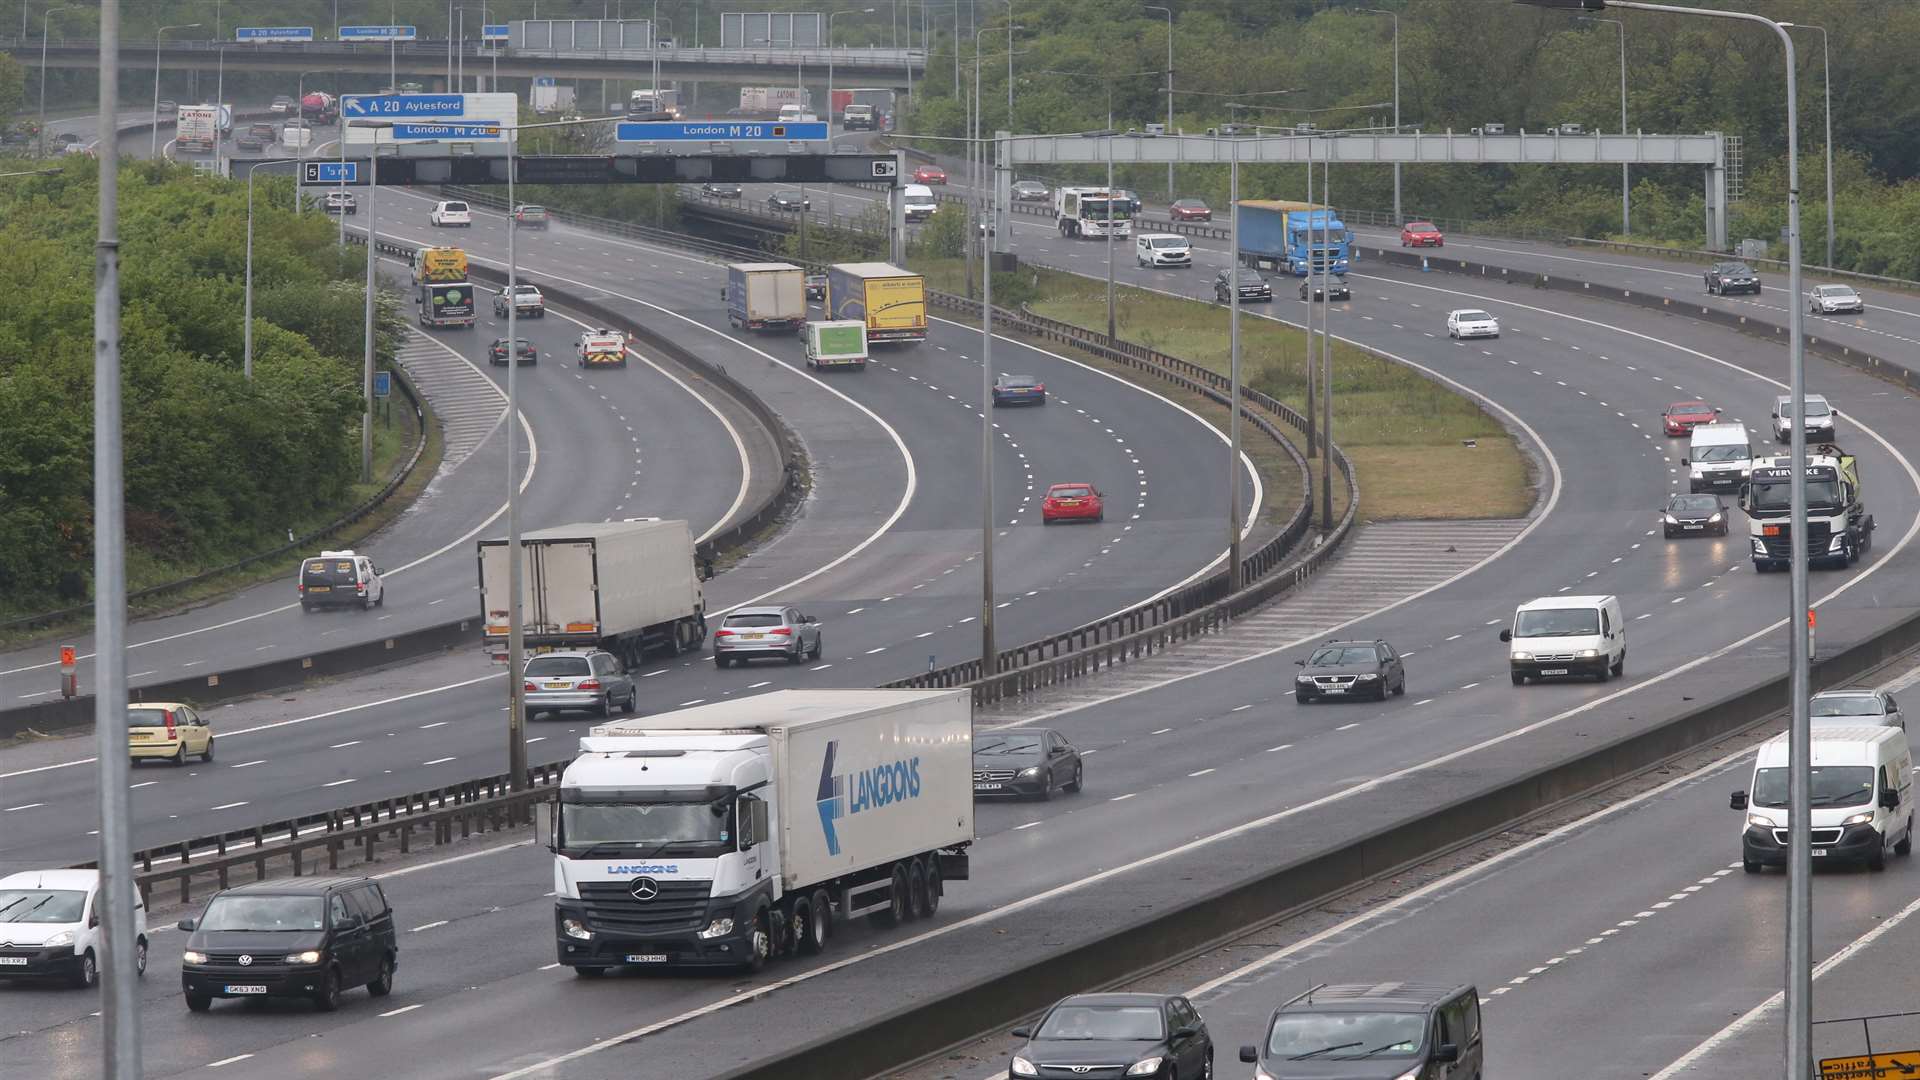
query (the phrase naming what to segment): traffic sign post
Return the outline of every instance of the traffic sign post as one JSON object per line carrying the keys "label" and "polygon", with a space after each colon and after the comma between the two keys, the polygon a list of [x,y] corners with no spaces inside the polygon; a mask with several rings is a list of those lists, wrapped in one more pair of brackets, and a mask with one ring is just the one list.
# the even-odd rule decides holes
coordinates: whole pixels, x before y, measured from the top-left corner
{"label": "traffic sign post", "polygon": [[77,659],[75,646],[63,645],[59,651],[59,660],[61,691],[63,698],[71,699],[77,696]]}
{"label": "traffic sign post", "polygon": [[392,42],[417,40],[417,28],[413,26],[341,26],[338,32],[338,39],[343,42],[361,41],[366,42]]}
{"label": "traffic sign post", "polygon": [[389,129],[392,139],[414,141],[433,140],[500,139],[504,130],[499,124],[481,123],[396,123]]}
{"label": "traffic sign post", "polygon": [[406,95],[347,95],[341,99],[341,115],[346,118],[397,119],[425,118],[446,119],[459,119],[465,115],[465,94],[410,94]]}
{"label": "traffic sign post", "polygon": [[312,161],[303,163],[302,183],[310,185],[351,185],[358,186],[364,183],[360,177],[357,161]]}
{"label": "traffic sign post", "polygon": [[1810,660],[1818,656],[1815,644],[1816,610],[1810,607],[1807,611],[1808,656]]}
{"label": "traffic sign post", "polygon": [[500,43],[508,41],[510,34],[510,26],[505,24],[483,26],[482,41],[493,43]]}
{"label": "traffic sign post", "polygon": [[310,43],[315,40],[314,29],[310,27],[240,27],[235,30],[237,43],[266,43],[279,42]]}
{"label": "traffic sign post", "polygon": [[828,137],[828,124],[815,121],[779,122],[741,122],[729,121],[665,122],[650,121],[646,122],[621,122],[616,125],[616,140],[620,142],[770,142],[825,141]]}
{"label": "traffic sign post", "polygon": [[374,396],[378,399],[388,398],[391,393],[391,372],[383,370],[374,372]]}

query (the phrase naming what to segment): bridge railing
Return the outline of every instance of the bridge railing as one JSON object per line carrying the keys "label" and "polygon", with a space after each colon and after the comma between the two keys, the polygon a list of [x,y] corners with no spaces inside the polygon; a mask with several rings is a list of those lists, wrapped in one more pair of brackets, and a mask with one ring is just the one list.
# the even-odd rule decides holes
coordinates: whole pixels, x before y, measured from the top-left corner
{"label": "bridge railing", "polygon": [[[657,55],[663,63],[734,64],[760,66],[833,63],[854,68],[878,66],[926,66],[926,50],[871,47],[733,48],[710,47],[645,49],[617,48],[559,50],[504,47],[497,49],[475,40],[455,42],[456,51],[469,57],[489,58],[495,56],[546,59],[582,59],[651,60]],[[187,52],[213,54],[222,49],[288,54],[395,52],[406,57],[445,57],[449,52],[446,39],[391,43],[320,40],[309,42],[240,42],[168,38],[157,46],[160,54]],[[155,53],[156,42],[121,42],[123,61]],[[0,48],[38,50],[42,44],[38,37],[0,37]],[[52,45],[57,50],[97,50],[98,42],[68,37]]]}

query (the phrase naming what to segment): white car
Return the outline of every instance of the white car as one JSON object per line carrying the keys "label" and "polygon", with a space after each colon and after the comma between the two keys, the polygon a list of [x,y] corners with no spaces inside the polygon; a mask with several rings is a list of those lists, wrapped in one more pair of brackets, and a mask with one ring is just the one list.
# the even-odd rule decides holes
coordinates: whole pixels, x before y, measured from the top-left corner
{"label": "white car", "polygon": [[472,223],[472,215],[467,203],[460,201],[443,201],[437,203],[430,213],[430,223],[436,227],[465,226],[470,227]]}
{"label": "white car", "polygon": [[[1805,439],[1808,444],[1830,443],[1834,440],[1835,422],[1838,412],[1822,394],[1805,394]],[[1776,398],[1771,416],[1775,440],[1784,443],[1790,441],[1792,426],[1791,396],[1779,394]]]}
{"label": "white car", "polygon": [[[79,987],[93,987],[98,981],[103,915],[98,870],[60,869],[16,873],[0,879],[0,979],[58,979]],[[135,971],[143,976],[147,961],[147,911],[136,889],[134,897]]]}
{"label": "white car", "polygon": [[1447,326],[1449,337],[1459,339],[1478,337],[1491,337],[1496,338],[1500,336],[1500,326],[1498,320],[1488,312],[1476,309],[1458,309],[1449,312],[1447,319]]}
{"label": "white car", "polygon": [[1155,234],[1149,233],[1136,236],[1136,262],[1139,267],[1192,266],[1192,251],[1190,243],[1186,237],[1175,234]]}
{"label": "white car", "polygon": [[1843,285],[1821,285],[1813,288],[1808,295],[1810,313],[1817,315],[1839,313],[1862,313],[1864,309],[1863,299],[1853,288]]}

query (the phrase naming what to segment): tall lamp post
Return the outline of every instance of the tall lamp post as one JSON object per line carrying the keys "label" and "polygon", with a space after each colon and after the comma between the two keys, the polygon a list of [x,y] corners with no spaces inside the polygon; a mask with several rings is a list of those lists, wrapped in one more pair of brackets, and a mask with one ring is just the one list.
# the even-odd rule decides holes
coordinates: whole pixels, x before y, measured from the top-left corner
{"label": "tall lamp post", "polygon": [[[829,153],[832,147],[833,111],[833,92],[835,68],[835,60],[833,48],[833,20],[847,13],[872,14],[878,9],[870,7],[855,12],[854,9],[832,12],[828,18],[826,46],[829,58],[829,65],[827,91],[827,122]],[[829,222],[834,221],[837,215],[836,185],[827,185],[828,199]]]}
{"label": "tall lamp post", "polygon": [[[1392,21],[1393,31],[1393,80],[1394,84],[1393,103],[1393,119],[1395,134],[1399,133],[1401,121],[1400,110],[1400,36],[1397,12],[1381,9],[1357,9],[1364,12],[1388,16]],[[1393,165],[1394,198],[1393,207],[1395,228],[1402,224],[1402,162],[1396,161]],[[1624,108],[1623,104],[1623,127],[1624,123]]]}
{"label": "tall lamp post", "polygon": [[1589,10],[1618,9],[1736,20],[1762,25],[1775,33],[1784,51],[1787,145],[1787,228],[1789,252],[1789,297],[1790,471],[1790,611],[1788,620],[1790,678],[1788,907],[1785,975],[1787,1080],[1809,1080],[1814,1075],[1811,1042],[1811,901],[1809,672],[1808,668],[1806,500],[1805,389],[1800,218],[1796,51],[1787,26],[1760,15],[1717,9],[1685,7],[1628,0],[1525,0],[1535,6]]}
{"label": "tall lamp post", "polygon": [[[247,172],[248,208],[246,239],[243,320],[243,373],[246,380],[251,381],[253,374],[253,330],[252,326],[253,294],[254,177],[257,168],[271,165],[298,164],[297,159],[284,158],[249,162]],[[295,176],[295,193],[298,200],[300,178]]]}
{"label": "tall lamp post", "polygon": [[[1596,23],[1607,23],[1617,26],[1619,42],[1620,104],[1620,123],[1622,136],[1628,134],[1627,102],[1627,63],[1625,45],[1625,24],[1620,20],[1586,16],[1579,16],[1580,21]],[[1622,235],[1630,235],[1630,165],[1626,162],[1621,163],[1622,180],[1621,206],[1622,214]]]}
{"label": "tall lamp post", "polygon": [[39,87],[39,121],[38,125],[39,157],[46,157],[45,107],[47,56],[47,46],[49,34],[49,20],[53,14],[72,9],[72,5],[48,9],[43,15],[42,53],[41,57]]}
{"label": "tall lamp post", "polygon": [[[161,67],[160,60],[162,39],[167,31],[198,28],[201,23],[172,25],[160,27],[155,37],[155,63],[151,135],[150,144],[150,157],[158,157],[158,148],[157,135],[159,123],[159,104]],[[103,103],[102,108],[111,108],[110,103]]]}
{"label": "tall lamp post", "polygon": [[[990,253],[982,250],[983,291],[982,312],[983,346],[981,416],[982,521],[981,670],[983,677],[998,674],[994,619],[993,539],[994,535],[992,465],[993,438],[992,405],[993,368],[991,360],[992,262]],[[981,27],[976,30],[974,77],[972,146],[969,151],[975,162],[985,163],[985,148],[980,141],[981,64],[980,60],[981,36],[993,28]],[[973,250],[977,240],[977,230],[969,226],[966,241],[968,252]],[[976,164],[971,178],[976,198],[980,196],[979,168]],[[998,210],[989,197],[984,206],[991,221]],[[1016,27],[1010,22],[1007,28],[1009,40]],[[995,169],[1002,164],[996,160]]]}
{"label": "tall lamp post", "polygon": [[1825,264],[1829,269],[1834,266],[1835,226],[1835,198],[1833,157],[1830,53],[1827,31],[1824,27],[1806,24],[1780,23],[1786,28],[1816,30],[1821,34],[1823,61],[1823,101],[1825,109],[1825,207],[1826,213]]}
{"label": "tall lamp post", "polygon": [[[1166,133],[1172,136],[1174,129],[1174,14],[1171,8],[1154,5],[1144,5],[1145,10],[1158,11],[1165,14],[1167,21],[1167,88]],[[1173,162],[1169,161],[1167,167],[1167,198],[1171,203],[1175,194],[1175,167]]]}

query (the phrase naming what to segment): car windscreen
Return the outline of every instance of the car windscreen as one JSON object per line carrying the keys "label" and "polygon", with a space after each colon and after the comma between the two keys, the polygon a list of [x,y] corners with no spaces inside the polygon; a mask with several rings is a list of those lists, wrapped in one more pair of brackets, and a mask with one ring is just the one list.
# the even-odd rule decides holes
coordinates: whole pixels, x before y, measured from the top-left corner
{"label": "car windscreen", "polygon": [[338,559],[313,559],[303,564],[302,576],[307,583],[352,585],[357,581],[352,560]]}
{"label": "car windscreen", "polygon": [[[1811,770],[1810,803],[1813,808],[1866,805],[1871,801],[1875,777],[1874,766],[1813,766]],[[1782,809],[1788,805],[1788,768],[1760,768],[1755,773],[1751,801],[1754,806]]]}
{"label": "car windscreen", "polygon": [[729,614],[722,625],[728,627],[771,627],[785,625],[785,618],[779,613],[748,613],[744,614]]}
{"label": "car windscreen", "polygon": [[324,928],[324,900],[317,896],[254,896],[229,894],[216,897],[210,904],[198,927],[201,931],[280,931],[295,932],[316,931]]}
{"label": "car windscreen", "polygon": [[1408,230],[1414,232],[1430,232],[1437,231],[1431,223],[1423,222],[1416,222],[1408,225]]}
{"label": "car windscreen", "polygon": [[1029,388],[1037,385],[1037,380],[1032,377],[1022,376],[1007,376],[999,379],[999,386],[1012,388],[1025,387]]}
{"label": "car windscreen", "polygon": [[1696,446],[1691,449],[1691,459],[1696,462],[1719,462],[1742,461],[1751,459],[1751,448],[1741,443],[1731,445],[1716,445]]}
{"label": "car windscreen", "polygon": [[1669,508],[1674,511],[1693,512],[1711,512],[1717,509],[1718,505],[1717,499],[1710,495],[1680,495],[1672,499]]}
{"label": "car windscreen", "polygon": [[986,756],[1029,755],[1039,752],[1041,745],[1041,737],[1029,735],[1001,735],[991,737],[975,747],[973,752],[976,757]]}
{"label": "car windscreen", "polygon": [[1846,716],[1881,716],[1883,711],[1879,699],[1872,694],[1837,694],[1833,695],[1816,695],[1811,702],[1811,715],[1819,717]]}
{"label": "car windscreen", "polygon": [[1189,242],[1182,238],[1172,237],[1160,237],[1150,241],[1151,247],[1165,249],[1185,249],[1189,247]]}
{"label": "car windscreen", "polygon": [[1464,310],[1456,313],[1456,317],[1459,321],[1468,322],[1491,321],[1493,316],[1483,311],[1473,310]]}
{"label": "car windscreen", "polygon": [[468,205],[463,202],[450,202],[445,205],[444,210],[448,212],[468,212]]}
{"label": "car windscreen", "polygon": [[1090,495],[1090,489],[1083,487],[1063,487],[1049,491],[1048,496],[1054,498],[1081,498]]}
{"label": "car windscreen", "polygon": [[590,674],[591,666],[587,658],[578,656],[544,656],[531,658],[524,668],[526,677],[584,676]]}
{"label": "car windscreen", "polygon": [[1712,410],[1703,402],[1685,402],[1672,404],[1667,411],[1668,415],[1693,415],[1706,413]]}
{"label": "car windscreen", "polygon": [[1356,647],[1333,647],[1323,648],[1315,652],[1308,661],[1310,666],[1321,667],[1372,666],[1378,662],[1378,654],[1372,646],[1358,646]]}
{"label": "car windscreen", "polygon": [[0,890],[0,923],[76,923],[81,920],[87,894],[77,890],[62,890],[11,888]]}
{"label": "car windscreen", "polygon": [[522,216],[535,217],[541,217],[546,216],[547,212],[546,208],[539,206],[524,206],[521,210]]}
{"label": "car windscreen", "polygon": [[1155,1041],[1164,1037],[1160,1009],[1152,1006],[1096,1006],[1062,1005],[1051,1011],[1033,1036],[1037,1040]]}
{"label": "car windscreen", "polygon": [[127,712],[127,727],[132,728],[152,727],[157,728],[167,726],[167,716],[168,710],[157,708],[130,708]]}
{"label": "car windscreen", "polygon": [[1405,1057],[1414,1054],[1421,1044],[1427,1022],[1423,1013],[1385,1013],[1340,1012],[1336,1013],[1283,1013],[1275,1017],[1266,1043],[1269,1057],[1280,1060],[1297,1060],[1309,1058],[1337,1060],[1377,1057]]}
{"label": "car windscreen", "polygon": [[1532,609],[1517,613],[1513,636],[1521,638],[1583,636],[1599,634],[1600,612],[1594,608],[1571,608],[1567,609]]}

